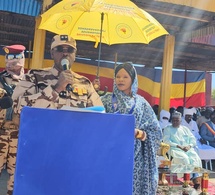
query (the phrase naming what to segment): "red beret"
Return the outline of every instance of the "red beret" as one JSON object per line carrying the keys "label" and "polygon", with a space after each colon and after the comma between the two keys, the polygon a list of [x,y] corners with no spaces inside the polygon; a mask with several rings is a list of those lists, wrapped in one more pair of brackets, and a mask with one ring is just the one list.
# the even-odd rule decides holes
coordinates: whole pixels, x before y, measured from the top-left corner
{"label": "red beret", "polygon": [[26,49],[25,46],[21,45],[9,45],[11,46],[7,46],[3,47],[3,51],[4,50],[6,54],[11,53],[21,53],[22,52]]}

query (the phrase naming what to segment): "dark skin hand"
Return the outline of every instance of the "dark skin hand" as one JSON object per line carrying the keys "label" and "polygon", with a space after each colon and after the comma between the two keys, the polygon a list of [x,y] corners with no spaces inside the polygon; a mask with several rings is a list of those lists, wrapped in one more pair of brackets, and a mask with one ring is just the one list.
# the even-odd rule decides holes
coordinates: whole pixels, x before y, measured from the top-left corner
{"label": "dark skin hand", "polygon": [[184,151],[186,152],[190,150],[191,146],[183,146],[177,145],[177,148],[179,148]]}
{"label": "dark skin hand", "polygon": [[62,71],[59,76],[59,79],[55,86],[53,88],[59,93],[64,90],[65,90],[65,89],[68,84],[72,84],[73,82],[73,77],[70,70],[64,70],[66,71]]}
{"label": "dark skin hand", "polygon": [[200,140],[199,140],[201,144],[206,144],[207,146],[207,143],[204,139],[200,138]]}

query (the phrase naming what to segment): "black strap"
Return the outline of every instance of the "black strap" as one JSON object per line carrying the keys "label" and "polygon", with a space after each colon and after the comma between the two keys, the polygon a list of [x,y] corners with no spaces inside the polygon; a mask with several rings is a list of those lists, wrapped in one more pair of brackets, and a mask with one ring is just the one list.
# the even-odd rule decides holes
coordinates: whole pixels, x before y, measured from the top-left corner
{"label": "black strap", "polygon": [[9,85],[8,85],[5,80],[1,75],[0,77],[0,81],[3,87],[6,91],[8,96],[10,96],[11,97],[13,93],[13,88]]}

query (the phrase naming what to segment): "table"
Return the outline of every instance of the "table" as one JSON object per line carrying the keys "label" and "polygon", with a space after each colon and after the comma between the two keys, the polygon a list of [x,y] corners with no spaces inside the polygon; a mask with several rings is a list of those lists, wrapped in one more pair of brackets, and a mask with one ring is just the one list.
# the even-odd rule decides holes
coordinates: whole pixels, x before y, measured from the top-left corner
{"label": "table", "polygon": [[190,187],[189,186],[190,178],[190,174],[193,173],[200,173],[202,174],[201,191],[202,191],[201,195],[207,195],[208,190],[208,186],[209,174],[215,172],[202,168],[198,167],[194,167],[193,165],[172,164],[169,168],[159,168],[159,185],[169,185],[167,180],[166,179],[166,174],[170,174],[170,178],[174,173],[181,174],[183,174],[184,178],[184,180],[182,184],[182,188],[183,186],[185,193],[183,194],[186,194],[186,188]]}

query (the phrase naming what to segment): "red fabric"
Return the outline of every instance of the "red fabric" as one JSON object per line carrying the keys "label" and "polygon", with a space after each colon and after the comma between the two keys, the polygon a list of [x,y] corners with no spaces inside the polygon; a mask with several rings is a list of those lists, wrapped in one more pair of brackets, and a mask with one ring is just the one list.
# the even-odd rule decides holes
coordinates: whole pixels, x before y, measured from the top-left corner
{"label": "red fabric", "polygon": [[[207,189],[208,194],[213,195],[215,195],[215,183],[210,182],[210,177],[209,180],[205,180],[203,185],[204,187],[208,186],[208,191]],[[169,183],[169,185],[173,186],[176,185],[181,185],[183,181],[183,179],[177,179],[177,175],[175,174],[173,174],[173,183],[170,183],[170,178],[167,174],[166,178]]]}
{"label": "red fabric", "polygon": [[202,189],[208,188],[208,180],[202,180],[202,184],[200,185],[202,185]]}

